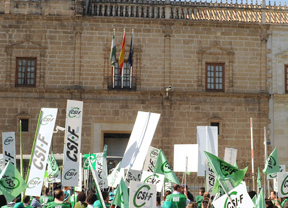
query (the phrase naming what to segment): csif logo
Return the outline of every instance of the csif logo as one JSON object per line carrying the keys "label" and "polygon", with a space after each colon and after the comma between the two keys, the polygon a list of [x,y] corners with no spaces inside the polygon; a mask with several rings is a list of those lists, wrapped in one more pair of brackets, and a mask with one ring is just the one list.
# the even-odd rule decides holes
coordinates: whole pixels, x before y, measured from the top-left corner
{"label": "csif logo", "polygon": [[0,183],[4,188],[12,190],[10,189],[17,189],[20,185],[20,181],[19,179],[15,177],[11,177],[8,175],[4,175],[1,180]]}
{"label": "csif logo", "polygon": [[68,117],[73,118],[79,118],[81,114],[80,108],[76,107],[73,107],[68,113]]}
{"label": "csif logo", "polygon": [[284,179],[281,185],[281,190],[280,190],[282,195],[287,195],[288,193],[288,174]]}
{"label": "csif logo", "polygon": [[160,177],[158,176],[160,175],[154,174],[149,176],[143,181],[146,183],[150,183],[155,184],[156,182],[156,184],[160,182],[160,181],[156,179]]}
{"label": "csif logo", "polygon": [[10,136],[8,137],[4,140],[4,145],[8,145],[15,140]]}
{"label": "csif logo", "polygon": [[238,196],[237,197],[238,192],[234,191],[229,194],[230,198],[232,201],[232,202],[230,201],[228,197],[227,197],[225,201],[224,206],[223,208],[235,208],[239,206],[243,203],[243,194],[241,194]]}
{"label": "csif logo", "polygon": [[65,173],[64,178],[65,180],[69,180],[76,176],[77,175],[77,171],[75,169],[71,169],[69,170]]}
{"label": "csif logo", "polygon": [[161,166],[161,171],[165,173],[170,173],[172,170],[169,164],[168,165],[168,161],[165,161]]}
{"label": "csif logo", "polygon": [[[150,193],[149,190],[151,189],[149,185],[144,185],[140,187],[136,192],[133,198],[133,205],[138,208],[143,207],[146,203],[145,201],[148,201],[152,198],[153,194],[154,193]],[[138,201],[144,201],[142,204],[139,205],[137,202]]]}
{"label": "csif logo", "polygon": [[157,157],[159,153],[160,152],[156,149],[153,149],[150,153],[150,157],[153,158],[157,158]]}
{"label": "csif logo", "polygon": [[270,169],[272,169],[275,165],[276,167],[276,161],[274,157],[273,156],[269,156],[268,163],[269,164],[267,164]]}
{"label": "csif logo", "polygon": [[96,158],[96,156],[94,155],[90,155],[84,162],[83,168],[84,167],[85,168],[89,168],[89,159],[91,162],[92,167],[95,166]]}
{"label": "csif logo", "polygon": [[36,177],[32,179],[28,182],[27,186],[28,184],[28,188],[34,188],[36,186],[41,184],[41,181],[39,177]]}
{"label": "csif logo", "polygon": [[43,118],[42,119],[40,123],[42,124],[40,125],[46,125],[54,120],[53,116],[54,115],[50,114],[48,115],[47,115]]}

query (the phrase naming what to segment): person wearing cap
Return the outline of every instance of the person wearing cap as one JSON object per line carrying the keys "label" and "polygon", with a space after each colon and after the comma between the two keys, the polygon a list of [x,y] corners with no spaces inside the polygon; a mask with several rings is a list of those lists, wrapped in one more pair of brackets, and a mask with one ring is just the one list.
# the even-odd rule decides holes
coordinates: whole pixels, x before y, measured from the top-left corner
{"label": "person wearing cap", "polygon": [[181,193],[182,190],[180,185],[176,184],[175,183],[173,187],[174,189],[173,193],[169,195],[166,197],[166,201],[168,201],[172,202],[175,207],[176,208],[184,208],[186,207],[187,199],[185,195]]}

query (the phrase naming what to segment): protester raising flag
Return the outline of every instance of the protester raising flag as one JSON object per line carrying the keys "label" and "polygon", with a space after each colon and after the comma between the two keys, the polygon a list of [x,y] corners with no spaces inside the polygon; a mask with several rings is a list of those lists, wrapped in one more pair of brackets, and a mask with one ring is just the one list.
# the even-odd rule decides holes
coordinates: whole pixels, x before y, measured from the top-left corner
{"label": "protester raising flag", "polygon": [[121,184],[119,184],[117,189],[116,194],[112,203],[112,204],[117,206],[121,208],[129,208],[129,195],[128,188],[126,184],[123,179],[122,177],[120,183]]}
{"label": "protester raising flag", "polygon": [[26,183],[19,172],[13,164],[9,161],[0,175],[0,189],[3,193],[7,201],[10,202],[20,194],[28,187]]}
{"label": "protester raising flag", "polygon": [[165,179],[171,182],[178,184],[180,184],[180,183],[175,174],[171,168],[169,164],[165,155],[162,150],[160,150],[158,158],[155,166],[154,173],[164,174],[165,175]]}
{"label": "protester raising flag", "polygon": [[263,169],[263,173],[267,175],[270,174],[279,172],[280,170],[278,156],[278,152],[276,147],[271,154],[270,154],[265,163],[265,168]]}
{"label": "protester raising flag", "polygon": [[261,175],[259,167],[258,168],[257,181],[258,190],[260,190],[262,188],[261,183]]}
{"label": "protester raising flag", "polygon": [[[204,153],[215,174],[216,178],[223,184],[221,184],[221,186],[224,185],[224,187],[223,187],[227,193],[230,189],[228,185],[227,187],[228,181],[230,184],[233,188],[239,185],[243,179],[248,168],[247,166],[245,169],[239,169],[232,165],[224,161],[212,154],[205,151],[204,152]],[[224,183],[221,182],[226,182]]]}
{"label": "protester raising flag", "polygon": [[260,194],[259,193],[258,197],[256,201],[255,208],[266,208],[265,198],[264,197],[264,193],[263,189],[261,189]]}
{"label": "protester raising flag", "polygon": [[120,71],[120,75],[122,74],[123,64],[124,64],[125,50],[125,45],[126,33],[124,28],[124,33],[123,38],[122,45],[119,57],[119,63]]}
{"label": "protester raising flag", "polygon": [[48,175],[57,176],[59,173],[58,165],[54,156],[53,152],[51,152],[51,155],[47,162],[48,164]]}
{"label": "protester raising flag", "polygon": [[116,62],[116,50],[115,35],[115,29],[113,29],[113,34],[112,38],[111,47],[110,58],[111,66],[114,66]]}

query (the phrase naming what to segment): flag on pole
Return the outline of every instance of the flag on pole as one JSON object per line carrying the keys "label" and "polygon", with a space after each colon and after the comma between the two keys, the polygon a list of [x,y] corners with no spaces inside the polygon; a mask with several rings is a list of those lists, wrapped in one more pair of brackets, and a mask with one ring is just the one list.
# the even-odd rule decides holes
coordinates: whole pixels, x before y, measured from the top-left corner
{"label": "flag on pole", "polygon": [[171,182],[178,184],[180,184],[180,183],[175,174],[170,166],[164,153],[161,149],[155,166],[154,173],[164,174],[165,175],[165,179]]}
{"label": "flag on pole", "polygon": [[0,189],[3,193],[7,201],[10,202],[19,195],[23,191],[28,187],[26,183],[19,172],[13,164],[9,161],[0,175]]}
{"label": "flag on pole", "polygon": [[120,72],[120,76],[122,73],[123,65],[124,65],[125,49],[125,45],[126,33],[124,28],[124,33],[123,38],[122,45],[119,57],[119,61],[118,64],[119,62]]}
{"label": "flag on pole", "polygon": [[121,208],[129,208],[129,195],[128,188],[126,184],[123,179],[122,177],[121,180],[116,192],[116,194],[112,203],[114,205],[116,205]]}
{"label": "flag on pole", "polygon": [[[247,166],[245,169],[239,169],[232,165],[224,161],[212,154],[205,151],[204,152],[204,153],[215,174],[216,178],[221,182],[229,182],[233,188],[239,185],[243,179],[248,168]],[[228,186],[222,183],[225,187],[226,190],[225,191],[229,191],[229,189],[227,190]]]}
{"label": "flag on pole", "polygon": [[257,181],[258,190],[260,190],[262,188],[261,185],[261,175],[259,167],[258,168]]}
{"label": "flag on pole", "polygon": [[263,169],[263,173],[267,175],[270,174],[275,173],[280,171],[278,155],[277,147],[276,147],[271,154],[270,154],[265,163],[265,168]]}
{"label": "flag on pole", "polygon": [[114,66],[116,62],[116,50],[115,35],[115,29],[113,29],[113,34],[112,38],[111,47],[110,58],[111,66]]}
{"label": "flag on pole", "polygon": [[133,65],[133,61],[134,47],[133,43],[134,35],[134,30],[132,30],[131,40],[130,47],[129,55],[128,60],[130,67],[130,69]]}
{"label": "flag on pole", "polygon": [[261,189],[260,194],[259,193],[258,197],[256,201],[255,208],[266,208],[265,198],[264,197],[264,193],[263,189]]}
{"label": "flag on pole", "polygon": [[58,173],[59,171],[57,162],[54,156],[53,152],[51,152],[51,155],[49,159],[48,157],[48,175],[56,176],[60,173]]}

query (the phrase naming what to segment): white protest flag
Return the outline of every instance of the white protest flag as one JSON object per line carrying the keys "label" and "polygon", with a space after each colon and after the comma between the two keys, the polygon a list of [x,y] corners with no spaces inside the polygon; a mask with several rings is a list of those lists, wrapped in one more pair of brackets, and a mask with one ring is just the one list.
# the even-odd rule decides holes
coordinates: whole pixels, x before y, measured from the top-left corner
{"label": "white protest flag", "polygon": [[64,155],[63,163],[62,178],[62,186],[78,186],[79,170],[79,160],[81,160],[80,156],[81,144],[82,121],[83,111],[83,102],[81,101],[67,100],[66,119],[65,132]]}
{"label": "white protest flag", "polygon": [[277,173],[278,191],[278,197],[288,197],[288,173],[286,172],[279,172]]}
{"label": "white protest flag", "polygon": [[142,171],[134,170],[130,169],[130,171],[128,168],[125,179],[125,184],[126,182],[127,187],[131,187],[130,186],[131,181],[141,181],[142,173]]}
{"label": "white protest flag", "polygon": [[157,193],[156,189],[156,185],[143,183],[141,182],[131,181],[129,195],[129,208],[140,208],[138,207],[145,208],[155,208],[156,202],[156,197]]}
{"label": "white protest flag", "polygon": [[236,163],[237,157],[237,149],[229,148],[225,148],[224,159],[224,161],[232,165],[234,165]]}
{"label": "white protest flag", "polygon": [[34,144],[35,144],[33,152],[33,157],[34,158],[30,159],[31,165],[27,182],[28,187],[26,190],[25,194],[29,196],[40,196],[44,179],[45,171],[47,163],[47,160],[49,152],[53,134],[53,130],[55,125],[57,114],[57,108],[41,108],[40,114],[35,135]]}
{"label": "white protest flag", "polygon": [[104,157],[104,153],[96,153],[96,169],[90,171],[95,171],[98,182],[101,189],[108,188],[107,171],[107,166],[106,157]]}
{"label": "white protest flag", "polygon": [[198,154],[198,172],[197,176],[205,176],[205,172],[206,158],[204,154],[204,151],[208,152],[216,156],[218,156],[218,128],[214,126],[197,126],[197,134]]}
{"label": "white protest flag", "polygon": [[143,171],[141,179],[141,183],[142,182],[150,184],[153,184],[157,186],[157,192],[161,192],[163,187],[165,176],[166,175],[154,173],[152,171],[152,173],[147,171]]}
{"label": "white protest flag", "polygon": [[[254,206],[254,204],[247,192],[246,185],[242,183],[230,191],[229,192],[230,200],[227,194],[226,194],[222,196],[218,199],[212,203],[215,208],[228,208],[232,207],[243,208],[253,208]],[[232,202],[230,201],[231,198]]]}
{"label": "white protest flag", "polygon": [[134,170],[142,170],[143,166],[147,153],[155,132],[160,116],[160,114],[153,113],[147,112],[143,112],[139,111],[128,143],[121,164],[121,168],[128,169],[129,167]]}
{"label": "white protest flag", "polygon": [[145,160],[143,168],[143,171],[154,172],[155,167],[157,160],[160,150],[151,146],[150,145],[148,152],[148,153]]}
{"label": "white protest flag", "polygon": [[75,191],[77,191],[81,192],[82,190],[83,173],[82,164],[82,153],[80,153],[79,168],[79,174],[78,185],[79,186],[75,187]]}
{"label": "white protest flag", "polygon": [[198,170],[198,145],[196,144],[177,144],[175,145],[174,146],[174,166],[173,168],[174,172],[197,172]]}
{"label": "white protest flag", "polygon": [[3,158],[4,162],[3,166],[4,166],[10,161],[16,168],[16,158],[15,141],[15,132],[3,132],[2,135],[2,140],[3,154]]}

